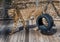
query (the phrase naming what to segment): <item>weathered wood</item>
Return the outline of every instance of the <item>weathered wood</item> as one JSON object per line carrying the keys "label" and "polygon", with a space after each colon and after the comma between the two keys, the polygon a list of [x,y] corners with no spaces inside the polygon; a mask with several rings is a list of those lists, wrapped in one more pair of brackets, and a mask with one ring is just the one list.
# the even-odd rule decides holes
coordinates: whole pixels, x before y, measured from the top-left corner
{"label": "weathered wood", "polygon": [[[60,21],[56,22],[58,21],[55,21],[56,27],[53,28],[57,29],[57,32],[55,34],[51,35],[44,35],[39,31],[35,31],[34,29],[30,29],[29,32],[25,30],[20,31],[15,33],[11,35],[0,35],[0,42],[60,42],[60,27],[59,29],[60,25]],[[1,25],[3,26],[0,26],[0,28],[4,28],[6,26]],[[36,26],[36,28],[37,28],[37,27]]]}

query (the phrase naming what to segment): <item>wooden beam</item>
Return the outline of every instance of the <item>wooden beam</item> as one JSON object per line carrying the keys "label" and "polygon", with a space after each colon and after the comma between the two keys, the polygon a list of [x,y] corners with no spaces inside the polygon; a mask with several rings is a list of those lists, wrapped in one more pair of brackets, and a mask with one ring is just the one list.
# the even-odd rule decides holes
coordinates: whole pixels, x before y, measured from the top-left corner
{"label": "wooden beam", "polygon": [[13,18],[0,18],[0,21],[6,20],[5,21],[9,20],[13,20]]}

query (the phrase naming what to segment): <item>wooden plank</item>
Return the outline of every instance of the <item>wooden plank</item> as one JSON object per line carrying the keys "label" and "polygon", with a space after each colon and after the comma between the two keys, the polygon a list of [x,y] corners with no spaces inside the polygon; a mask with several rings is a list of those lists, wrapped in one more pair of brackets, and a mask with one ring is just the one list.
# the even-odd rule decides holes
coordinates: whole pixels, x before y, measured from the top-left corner
{"label": "wooden plank", "polygon": [[60,33],[59,29],[60,30],[59,28],[57,28],[58,30],[56,34],[48,36],[49,35],[45,35],[41,34],[41,32],[40,31],[30,30],[29,31],[29,35],[28,39],[24,37],[27,35],[25,34],[26,30],[25,32],[24,30],[11,35],[6,37],[4,37],[4,35],[0,37],[0,42],[26,42],[24,41],[29,39],[29,41],[27,42],[59,42],[60,40],[60,36],[59,38]]}
{"label": "wooden plank", "polygon": [[17,32],[17,33],[10,36],[10,41],[8,42],[25,42],[25,31],[20,31],[22,32]]}

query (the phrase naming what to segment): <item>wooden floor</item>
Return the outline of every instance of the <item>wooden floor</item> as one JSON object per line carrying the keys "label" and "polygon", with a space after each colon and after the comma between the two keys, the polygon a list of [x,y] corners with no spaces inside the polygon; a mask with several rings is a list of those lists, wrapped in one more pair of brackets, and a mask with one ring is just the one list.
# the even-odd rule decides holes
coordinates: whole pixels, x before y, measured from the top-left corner
{"label": "wooden floor", "polygon": [[[60,23],[58,22],[54,23],[56,24],[56,27],[53,27],[56,29],[57,27],[57,32],[52,35],[45,35],[40,32],[41,31],[36,31],[31,29],[28,31],[23,30],[11,35],[0,35],[0,42],[60,42],[60,25],[59,27]],[[3,27],[4,27],[4,26],[3,25]],[[1,28],[1,27],[0,26],[0,28]],[[36,26],[36,28],[37,28],[37,27]]]}

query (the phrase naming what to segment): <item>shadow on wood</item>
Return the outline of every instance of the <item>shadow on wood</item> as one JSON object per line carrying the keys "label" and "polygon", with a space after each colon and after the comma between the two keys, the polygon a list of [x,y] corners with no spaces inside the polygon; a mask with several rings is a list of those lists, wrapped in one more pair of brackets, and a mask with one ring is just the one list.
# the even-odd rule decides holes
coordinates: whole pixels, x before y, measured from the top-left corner
{"label": "shadow on wood", "polygon": [[46,32],[42,31],[40,32],[44,35],[49,35],[47,36],[55,34],[57,31],[57,29],[51,29],[51,30],[47,32],[45,31]]}

